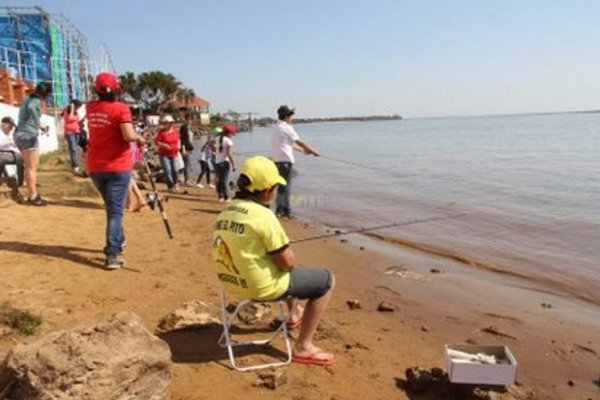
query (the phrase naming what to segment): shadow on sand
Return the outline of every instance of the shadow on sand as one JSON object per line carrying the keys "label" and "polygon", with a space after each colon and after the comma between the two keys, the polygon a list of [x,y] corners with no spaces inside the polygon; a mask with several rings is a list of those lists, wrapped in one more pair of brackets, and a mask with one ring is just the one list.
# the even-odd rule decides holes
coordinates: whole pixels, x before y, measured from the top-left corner
{"label": "shadow on sand", "polygon": [[60,199],[62,200],[50,201],[47,202],[51,205],[55,205],[59,206],[79,208],[92,209],[104,209],[103,205],[93,201],[89,201],[76,199]]}
{"label": "shadow on sand", "polygon": [[8,251],[26,254],[47,256],[52,257],[59,258],[79,264],[95,268],[103,268],[104,264],[104,258],[90,258],[77,254],[78,252],[97,253],[102,253],[101,250],[66,246],[48,245],[33,244],[13,241],[0,241],[0,251]]}
{"label": "shadow on sand", "polygon": [[[230,368],[228,356],[226,349],[220,347],[218,341],[222,332],[222,325],[214,323],[201,326],[194,326],[158,334],[159,337],[166,341],[170,348],[173,362],[180,363],[199,363],[216,362]],[[236,348],[235,352],[236,356],[236,360],[241,357],[253,356],[252,362],[257,362],[256,358],[265,356],[275,358],[284,359],[287,354],[269,345],[264,346],[244,346]],[[244,330],[244,332],[249,332],[254,333],[262,330]]]}

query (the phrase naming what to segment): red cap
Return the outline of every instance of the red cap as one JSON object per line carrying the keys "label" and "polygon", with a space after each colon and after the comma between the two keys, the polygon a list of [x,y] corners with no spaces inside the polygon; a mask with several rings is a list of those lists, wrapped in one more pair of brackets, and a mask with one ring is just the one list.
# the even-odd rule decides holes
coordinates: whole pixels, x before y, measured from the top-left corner
{"label": "red cap", "polygon": [[235,133],[237,132],[237,128],[234,124],[228,123],[227,123],[222,126],[223,133]]}
{"label": "red cap", "polygon": [[109,93],[118,90],[118,82],[117,78],[114,74],[107,72],[103,72],[96,75],[95,85],[95,89],[97,93]]}

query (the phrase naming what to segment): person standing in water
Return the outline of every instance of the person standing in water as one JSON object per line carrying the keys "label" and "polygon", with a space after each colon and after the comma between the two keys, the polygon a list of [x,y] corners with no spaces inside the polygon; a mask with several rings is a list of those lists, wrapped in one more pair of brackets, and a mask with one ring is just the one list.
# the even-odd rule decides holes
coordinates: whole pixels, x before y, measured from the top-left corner
{"label": "person standing in water", "polygon": [[279,121],[273,126],[272,141],[272,157],[278,169],[280,174],[288,184],[278,186],[276,202],[276,215],[285,218],[292,218],[290,200],[292,173],[293,165],[295,161],[293,151],[296,150],[304,154],[309,155],[320,156],[319,152],[299,136],[292,125],[295,110],[290,108],[286,105],[281,105],[277,111]]}

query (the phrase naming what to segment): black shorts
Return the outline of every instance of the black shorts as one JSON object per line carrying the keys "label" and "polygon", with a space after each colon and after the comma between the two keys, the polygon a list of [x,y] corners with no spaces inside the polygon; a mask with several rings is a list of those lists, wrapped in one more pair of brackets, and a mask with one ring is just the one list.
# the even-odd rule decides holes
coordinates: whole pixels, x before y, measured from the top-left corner
{"label": "black shorts", "polygon": [[297,267],[290,272],[290,281],[288,289],[281,298],[294,297],[302,300],[307,299],[316,299],[322,296],[328,292],[332,283],[332,275],[330,271],[326,269],[319,268]]}

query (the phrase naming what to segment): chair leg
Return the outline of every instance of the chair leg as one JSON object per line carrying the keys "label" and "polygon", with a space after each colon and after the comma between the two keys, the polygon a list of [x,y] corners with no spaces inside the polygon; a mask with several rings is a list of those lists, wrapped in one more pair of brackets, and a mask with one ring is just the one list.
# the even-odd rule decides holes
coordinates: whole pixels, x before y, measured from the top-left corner
{"label": "chair leg", "polygon": [[[226,295],[224,290],[221,295],[221,305],[222,311],[223,331],[218,343],[221,347],[226,348],[232,368],[239,371],[248,371],[286,365],[290,363],[292,359],[292,348],[287,323],[290,317],[290,312],[286,311],[286,300],[275,301],[270,303],[278,303],[280,320],[283,321],[268,339],[237,342],[232,342],[230,329],[233,321],[238,318],[238,314],[243,307],[248,304],[254,303],[253,301],[245,300],[239,303],[233,313],[229,316],[226,309],[227,305]],[[287,356],[284,361],[254,365],[245,367],[238,366],[235,361],[235,357],[234,348],[239,346],[266,345],[272,342],[280,334],[282,335],[285,343]]]}

